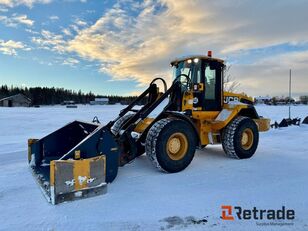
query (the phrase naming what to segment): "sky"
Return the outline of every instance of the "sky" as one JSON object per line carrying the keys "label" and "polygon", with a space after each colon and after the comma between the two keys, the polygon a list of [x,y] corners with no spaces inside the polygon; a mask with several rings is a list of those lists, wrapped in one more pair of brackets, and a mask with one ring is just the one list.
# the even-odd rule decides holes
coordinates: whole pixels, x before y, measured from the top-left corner
{"label": "sky", "polygon": [[87,92],[91,91],[97,94],[135,95],[143,91],[154,77],[165,77],[170,85],[172,72],[169,62],[178,57],[196,54],[205,54],[212,49],[214,57],[224,59],[230,67],[229,73],[240,85],[237,91],[253,96],[288,96],[289,69],[292,69],[292,89],[294,96],[308,94],[308,0],[255,0],[147,0],[143,1],[125,0],[111,1],[93,0],[0,0],[0,84],[29,87],[36,86],[60,87]]}

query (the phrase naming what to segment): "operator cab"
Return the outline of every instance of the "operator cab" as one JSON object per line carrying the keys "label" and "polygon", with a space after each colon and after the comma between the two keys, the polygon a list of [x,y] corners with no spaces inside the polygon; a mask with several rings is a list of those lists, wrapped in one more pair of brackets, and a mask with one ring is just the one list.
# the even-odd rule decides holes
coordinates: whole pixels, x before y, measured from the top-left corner
{"label": "operator cab", "polygon": [[[212,54],[210,50],[207,56],[201,55],[185,57],[180,59],[175,60],[170,64],[173,68],[173,75],[174,79],[179,76],[180,80],[185,88],[193,91],[193,106],[194,110],[203,111],[220,111],[222,107],[223,78],[224,61],[220,59],[212,58]],[[185,75],[188,76],[191,82],[189,84]]]}

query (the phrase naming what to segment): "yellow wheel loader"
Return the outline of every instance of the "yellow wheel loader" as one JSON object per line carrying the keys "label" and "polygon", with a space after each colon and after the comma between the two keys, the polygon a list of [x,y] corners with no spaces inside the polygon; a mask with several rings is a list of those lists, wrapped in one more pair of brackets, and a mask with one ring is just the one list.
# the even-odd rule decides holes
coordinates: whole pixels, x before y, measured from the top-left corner
{"label": "yellow wheel loader", "polygon": [[[46,197],[53,205],[61,202],[101,194],[106,192],[107,183],[111,183],[116,178],[119,166],[123,166],[144,153],[155,167],[165,172],[172,173],[184,170],[193,159],[196,149],[211,144],[222,144],[223,149],[227,156],[238,159],[251,158],[257,149],[259,137],[259,131],[267,131],[270,126],[270,120],[259,116],[253,105],[253,99],[243,94],[224,92],[223,87],[223,75],[225,66],[223,60],[211,57],[211,52],[206,56],[191,56],[175,60],[170,63],[174,73],[174,79],[172,84],[168,89],[164,79],[160,78],[154,79],[146,90],[129,105],[120,112],[118,117],[104,126],[99,123],[75,121],[40,139],[28,139],[28,158],[33,173]],[[146,104],[138,108],[139,102],[146,100]],[[162,92],[158,86],[158,82],[162,82]]]}

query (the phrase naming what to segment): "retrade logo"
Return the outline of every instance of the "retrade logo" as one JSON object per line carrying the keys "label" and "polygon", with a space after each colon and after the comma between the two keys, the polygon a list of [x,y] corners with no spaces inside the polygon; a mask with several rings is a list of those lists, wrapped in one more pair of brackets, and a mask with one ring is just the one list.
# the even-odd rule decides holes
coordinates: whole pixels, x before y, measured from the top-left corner
{"label": "retrade logo", "polygon": [[223,205],[221,206],[222,212],[222,216],[220,217],[224,220],[234,220],[234,217],[232,215],[232,206],[228,205]]}
{"label": "retrade logo", "polygon": [[222,209],[221,214],[221,219],[226,220],[230,220],[232,221],[236,219],[239,220],[294,220],[295,218],[295,211],[292,209],[288,209],[284,206],[283,205],[281,209],[259,209],[255,207],[251,209],[244,209],[240,206],[222,205],[221,208]]}

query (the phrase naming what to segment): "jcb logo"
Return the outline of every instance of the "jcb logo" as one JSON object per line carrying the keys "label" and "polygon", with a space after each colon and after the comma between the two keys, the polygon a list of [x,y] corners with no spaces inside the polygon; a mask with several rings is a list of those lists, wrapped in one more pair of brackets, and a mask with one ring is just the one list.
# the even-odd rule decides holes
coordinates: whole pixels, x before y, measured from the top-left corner
{"label": "jcb logo", "polygon": [[225,97],[224,98],[224,103],[227,104],[230,102],[239,102],[240,101],[238,97],[234,96],[227,96]]}
{"label": "jcb logo", "polygon": [[234,218],[232,214],[232,206],[228,205],[223,205],[221,206],[222,212],[222,216],[220,217],[224,220],[234,220]]}

